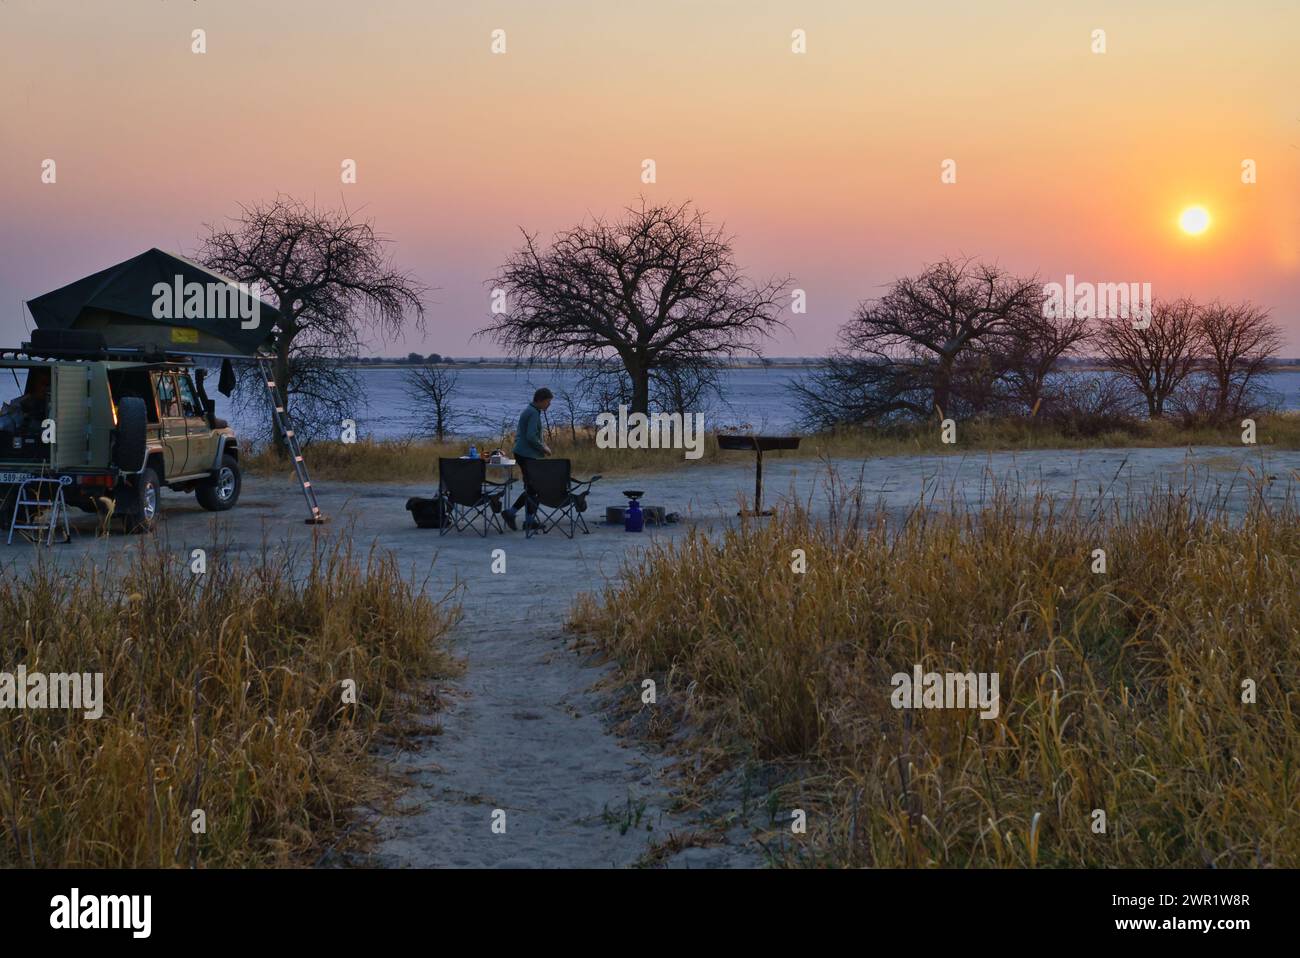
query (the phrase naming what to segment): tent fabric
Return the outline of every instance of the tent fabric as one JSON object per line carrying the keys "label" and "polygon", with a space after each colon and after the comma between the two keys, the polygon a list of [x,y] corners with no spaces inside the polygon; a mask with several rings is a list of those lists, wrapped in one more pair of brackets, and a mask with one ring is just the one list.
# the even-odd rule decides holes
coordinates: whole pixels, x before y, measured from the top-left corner
{"label": "tent fabric", "polygon": [[[273,341],[273,328],[282,316],[277,309],[238,288],[234,281],[180,256],[154,248],[128,260],[30,300],[27,305],[38,328],[100,331],[107,345],[115,348],[152,347],[174,352],[250,356]],[[205,298],[198,314],[184,315],[184,302],[168,299],[175,307],[170,318],[155,317],[155,307],[160,295],[154,290],[160,283],[183,293],[187,284],[199,284],[204,290],[213,289],[215,298]],[[252,328],[242,328],[255,314],[258,324]]]}

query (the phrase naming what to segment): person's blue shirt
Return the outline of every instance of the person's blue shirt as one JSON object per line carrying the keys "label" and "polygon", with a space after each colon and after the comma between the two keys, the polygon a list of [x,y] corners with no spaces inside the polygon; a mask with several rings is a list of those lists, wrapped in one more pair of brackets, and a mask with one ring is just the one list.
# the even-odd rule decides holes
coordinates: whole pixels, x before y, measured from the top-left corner
{"label": "person's blue shirt", "polygon": [[537,458],[544,458],[542,423],[541,411],[531,403],[523,411],[519,418],[513,452],[514,457]]}

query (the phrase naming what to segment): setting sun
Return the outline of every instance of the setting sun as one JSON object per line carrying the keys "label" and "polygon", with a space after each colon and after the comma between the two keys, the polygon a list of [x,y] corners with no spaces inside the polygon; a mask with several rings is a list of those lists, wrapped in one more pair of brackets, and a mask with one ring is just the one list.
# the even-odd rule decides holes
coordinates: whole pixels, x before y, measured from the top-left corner
{"label": "setting sun", "polygon": [[1210,223],[1210,217],[1208,211],[1203,206],[1193,206],[1186,209],[1180,214],[1179,221],[1180,228],[1189,235],[1199,235],[1207,229]]}

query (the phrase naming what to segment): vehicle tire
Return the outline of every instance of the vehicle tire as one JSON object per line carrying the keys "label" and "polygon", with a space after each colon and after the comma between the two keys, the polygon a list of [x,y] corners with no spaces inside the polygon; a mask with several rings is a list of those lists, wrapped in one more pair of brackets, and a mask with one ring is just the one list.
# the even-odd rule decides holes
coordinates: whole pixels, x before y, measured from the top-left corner
{"label": "vehicle tire", "polygon": [[160,500],[161,486],[156,472],[151,468],[146,468],[133,478],[134,488],[129,492],[128,501],[123,503],[124,510],[121,514],[125,528],[128,533],[151,533],[155,527],[160,510]]}
{"label": "vehicle tire", "polygon": [[199,484],[196,490],[196,499],[201,507],[209,511],[227,511],[236,504],[241,490],[242,482],[238,461],[233,456],[223,455],[220,468],[213,476]]}
{"label": "vehicle tire", "polygon": [[133,473],[140,469],[145,461],[147,446],[147,413],[144,399],[137,397],[123,397],[117,406],[118,420],[113,455],[113,465],[126,472]]}

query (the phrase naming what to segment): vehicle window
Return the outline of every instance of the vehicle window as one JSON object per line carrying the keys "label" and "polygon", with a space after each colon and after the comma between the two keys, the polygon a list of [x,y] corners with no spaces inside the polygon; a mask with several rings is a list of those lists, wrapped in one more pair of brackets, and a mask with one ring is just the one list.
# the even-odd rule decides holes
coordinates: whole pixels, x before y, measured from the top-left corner
{"label": "vehicle window", "polygon": [[0,406],[6,406],[27,393],[27,382],[31,377],[31,370],[11,368],[7,369],[0,369]]}
{"label": "vehicle window", "polygon": [[119,404],[125,399],[133,397],[144,400],[148,423],[159,423],[158,405],[154,398],[149,370],[131,368],[111,370],[107,372],[113,401]]}
{"label": "vehicle window", "polygon": [[181,413],[173,376],[169,373],[157,375],[157,394],[161,415],[179,417]]}
{"label": "vehicle window", "polygon": [[202,415],[202,407],[194,391],[189,375],[184,373],[177,373],[176,380],[179,390],[180,401],[183,415],[187,417],[196,417]]}
{"label": "vehicle window", "polygon": [[17,437],[38,435],[49,408],[50,370],[45,368],[19,369],[10,368],[0,371],[4,375],[0,382],[0,432],[12,434],[5,438],[11,441],[14,449],[22,448],[23,442]]}

